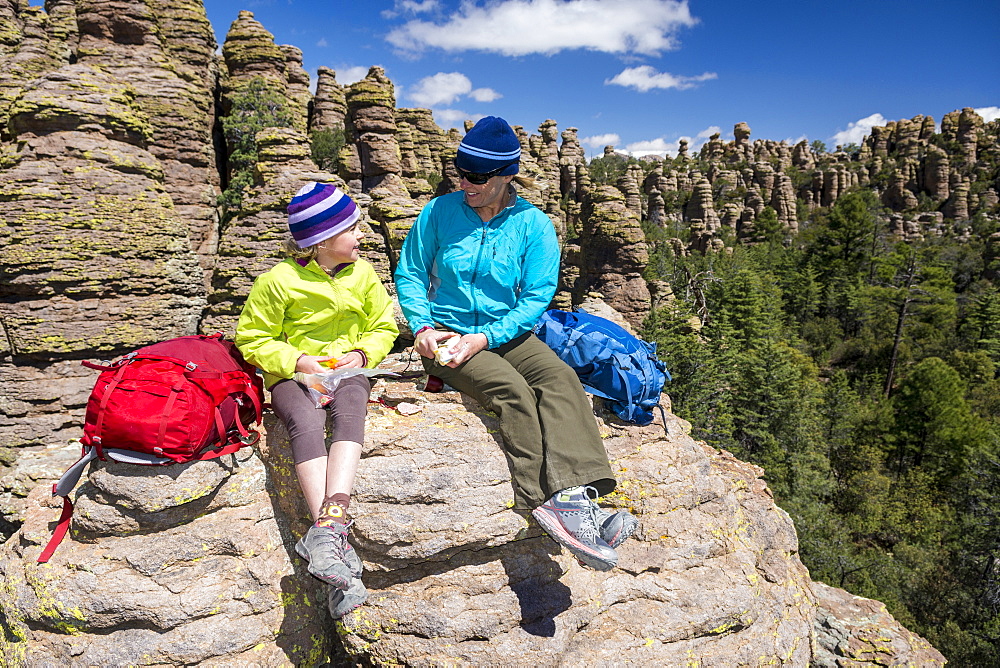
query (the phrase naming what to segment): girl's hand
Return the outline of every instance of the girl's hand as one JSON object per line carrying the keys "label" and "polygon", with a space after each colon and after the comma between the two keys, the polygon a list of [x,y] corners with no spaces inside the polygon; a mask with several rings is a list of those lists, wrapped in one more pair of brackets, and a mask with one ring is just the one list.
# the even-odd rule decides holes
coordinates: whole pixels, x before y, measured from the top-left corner
{"label": "girl's hand", "polygon": [[351,351],[342,355],[339,359],[334,368],[337,369],[364,368],[365,360],[362,354],[355,351]]}
{"label": "girl's hand", "polygon": [[450,349],[455,356],[445,365],[453,368],[457,367],[472,357],[479,352],[487,348],[488,344],[488,340],[485,334],[478,333],[462,335],[457,342],[452,342]]}
{"label": "girl's hand", "polygon": [[329,371],[329,369],[326,365],[321,363],[333,358],[329,356],[312,356],[303,354],[297,359],[295,371],[308,374],[317,374]]}

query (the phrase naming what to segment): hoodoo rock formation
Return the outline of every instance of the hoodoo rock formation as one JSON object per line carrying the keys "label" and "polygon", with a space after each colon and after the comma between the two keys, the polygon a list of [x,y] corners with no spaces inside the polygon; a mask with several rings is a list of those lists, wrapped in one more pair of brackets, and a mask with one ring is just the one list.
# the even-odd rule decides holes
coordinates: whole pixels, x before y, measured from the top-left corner
{"label": "hoodoo rock formation", "polygon": [[581,303],[588,292],[599,292],[612,307],[621,314],[635,327],[639,327],[648,310],[650,301],[649,287],[640,274],[648,262],[648,254],[638,216],[628,208],[625,198],[619,190],[608,186],[589,190],[582,209],[583,229],[580,239],[580,278],[575,282],[573,303]]}
{"label": "hoodoo rock formation", "polygon": [[[642,525],[624,549],[621,568],[605,574],[584,570],[509,508],[509,475],[495,441],[494,418],[458,393],[423,394],[404,381],[377,388],[389,406],[404,399],[423,409],[410,417],[373,407],[358,490],[356,539],[367,564],[371,601],[334,628],[323,607],[323,593],[292,553],[306,513],[294,501],[280,424],[269,418],[267,440],[238,459],[151,471],[99,465],[80,488],[72,536],[47,567],[33,563],[57,516],[46,487],[72,459],[94,373],[79,366],[82,359],[107,359],[170,336],[231,330],[253,279],[279,257],[287,202],[304,181],[326,179],[347,188],[363,210],[363,252],[387,283],[405,235],[423,204],[459,184],[451,162],[462,133],[439,127],[427,109],[396,108],[395,85],[378,66],[352,85],[338,84],[333,70],[320,68],[314,95],[297,47],[278,44],[249,11],[239,12],[219,48],[200,0],[50,0],[43,9],[22,0],[0,0],[0,525],[7,540],[0,552],[0,656],[13,665],[320,663],[332,653],[385,664],[629,662],[674,665],[693,658],[704,664],[862,665],[889,662],[934,666],[942,657],[873,603],[811,581],[798,559],[794,526],[773,502],[758,470],[690,439],[683,422],[667,413],[667,425],[638,428],[599,418],[623,484],[612,502],[633,509]],[[697,151],[681,141],[677,156],[630,161],[611,147],[589,166],[574,129],[546,119],[534,130],[516,127],[523,151],[520,193],[550,216],[564,246],[557,307],[569,308],[601,298],[636,327],[670,291],[643,276],[652,249],[643,230],[653,230],[676,253],[717,252],[770,235],[794,235],[803,221],[858,186],[871,187],[891,210],[887,225],[899,238],[967,234],[974,223],[1000,216],[995,166],[1000,160],[1000,125],[963,108],[935,122],[925,115],[876,127],[862,143],[828,152],[809,145],[753,139],[749,125],[738,123],[729,142],[718,133]]]}

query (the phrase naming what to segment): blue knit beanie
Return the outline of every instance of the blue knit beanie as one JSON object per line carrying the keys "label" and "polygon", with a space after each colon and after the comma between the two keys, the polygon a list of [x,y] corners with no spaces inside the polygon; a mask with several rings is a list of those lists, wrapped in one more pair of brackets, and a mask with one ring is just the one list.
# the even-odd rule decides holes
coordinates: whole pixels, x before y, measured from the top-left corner
{"label": "blue knit beanie", "polygon": [[502,175],[518,174],[521,149],[519,140],[510,126],[503,118],[488,116],[478,121],[465,136],[459,146],[455,161],[456,165],[464,171],[476,173],[487,173],[506,165],[507,167],[498,173]]}
{"label": "blue knit beanie", "polygon": [[298,191],[287,208],[289,231],[299,247],[304,248],[317,244],[353,226],[360,218],[360,211],[354,201],[333,184],[327,183],[309,182]]}

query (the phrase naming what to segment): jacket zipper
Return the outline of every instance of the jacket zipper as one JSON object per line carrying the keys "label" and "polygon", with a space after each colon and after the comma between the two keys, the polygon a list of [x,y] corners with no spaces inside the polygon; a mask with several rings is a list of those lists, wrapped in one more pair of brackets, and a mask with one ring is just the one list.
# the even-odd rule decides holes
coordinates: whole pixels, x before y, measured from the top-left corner
{"label": "jacket zipper", "polygon": [[[334,334],[336,328],[340,323],[343,318],[343,313],[342,309],[335,309],[330,322],[328,336],[332,344],[337,338]],[[341,289],[334,276],[327,275],[328,279],[334,298],[334,303],[342,303],[344,299]]]}
{"label": "jacket zipper", "polygon": [[476,290],[476,284],[482,259],[483,251],[485,245],[489,221],[485,221],[483,225],[479,249],[478,249],[474,272],[471,280],[474,318],[474,327],[478,329],[479,325],[479,318],[480,312],[478,302],[478,298]]}

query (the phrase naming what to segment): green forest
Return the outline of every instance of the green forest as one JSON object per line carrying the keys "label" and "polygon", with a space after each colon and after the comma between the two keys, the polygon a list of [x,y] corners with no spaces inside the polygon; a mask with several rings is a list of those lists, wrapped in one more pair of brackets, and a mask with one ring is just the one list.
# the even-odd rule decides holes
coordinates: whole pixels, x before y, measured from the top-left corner
{"label": "green forest", "polygon": [[[892,236],[875,188],[858,188],[800,217],[798,234],[781,229],[769,207],[758,218],[751,238],[725,238],[723,252],[677,253],[686,231],[645,225],[651,255],[646,278],[669,282],[675,299],[651,312],[641,334],[656,344],[674,379],[666,387],[675,413],[692,423],[694,436],[761,467],[779,505],[794,519],[802,558],[814,579],[884,602],[899,622],[925,637],[957,666],[1000,665],[1000,440],[1000,296],[997,261],[991,260],[989,237],[1000,229],[993,211],[980,211],[946,233],[908,242]],[[592,160],[590,172],[596,182],[612,183],[629,159],[610,155]],[[989,165],[985,181],[993,183],[1000,172]]]}

